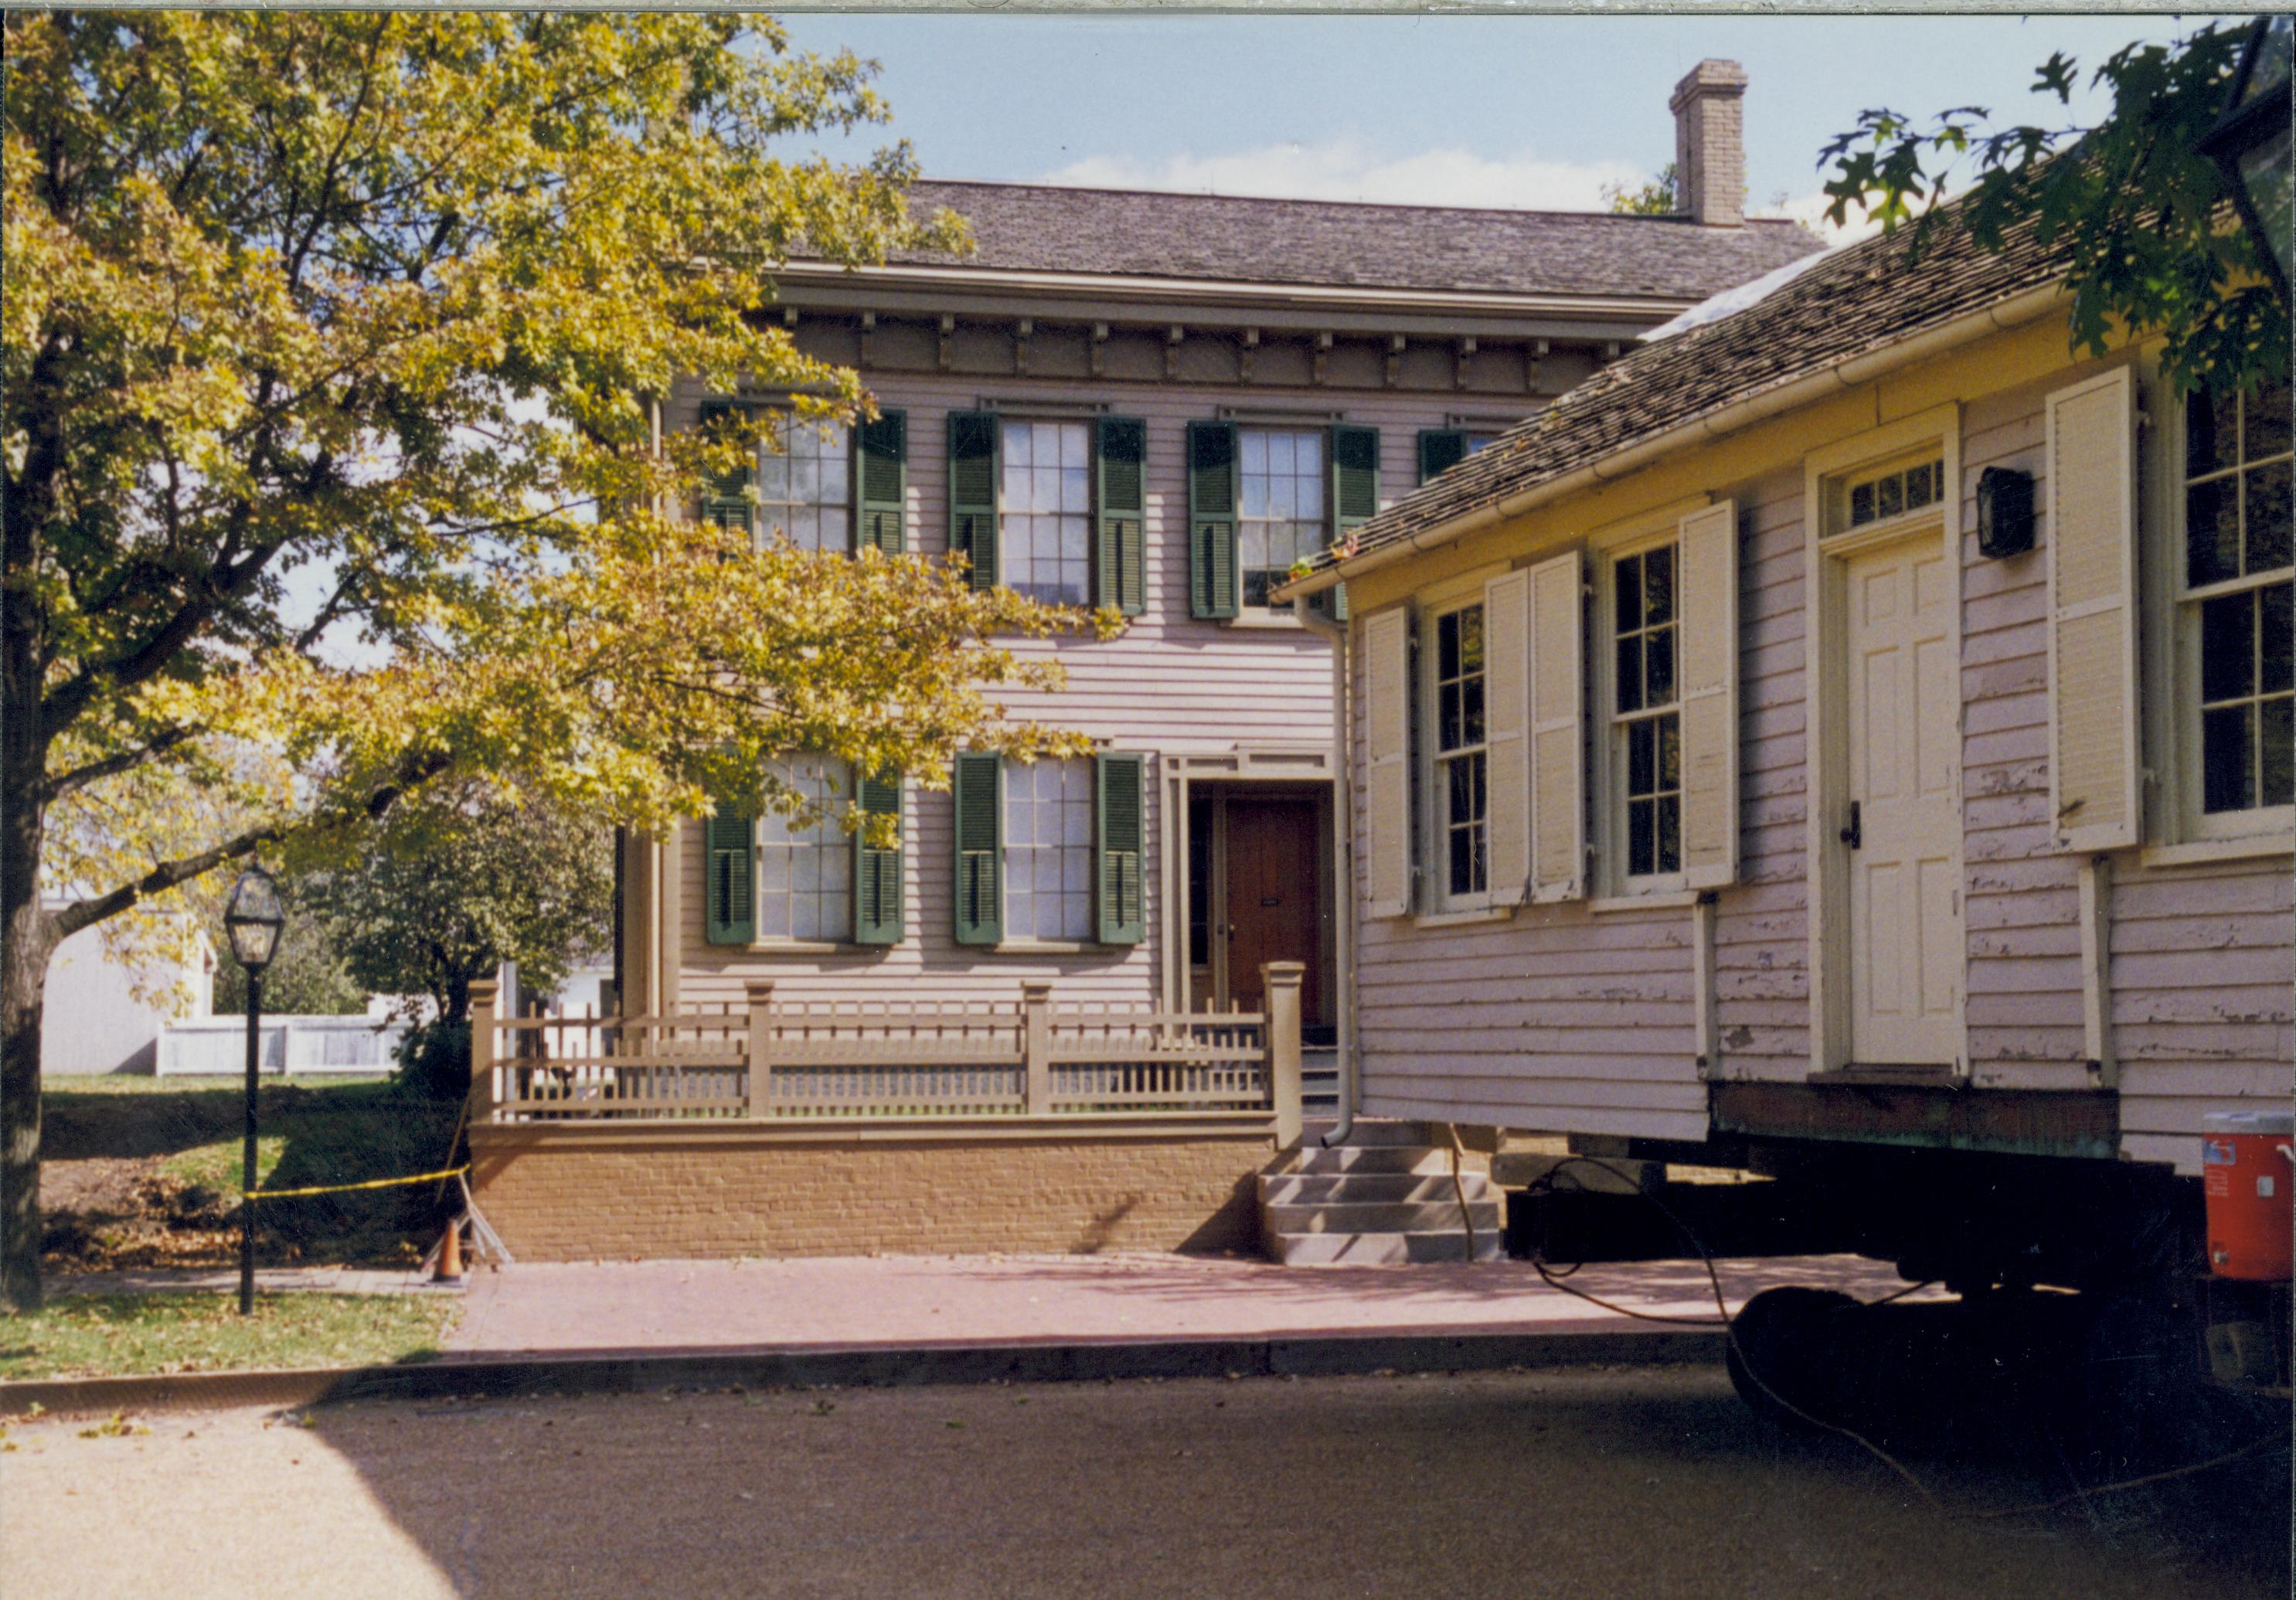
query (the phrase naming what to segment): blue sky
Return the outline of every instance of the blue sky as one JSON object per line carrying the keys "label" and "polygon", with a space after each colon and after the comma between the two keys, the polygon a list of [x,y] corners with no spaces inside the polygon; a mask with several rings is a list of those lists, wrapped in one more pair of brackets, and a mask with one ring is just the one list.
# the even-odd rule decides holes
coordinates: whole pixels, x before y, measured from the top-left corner
{"label": "blue sky", "polygon": [[787,18],[794,43],[813,51],[847,45],[883,63],[879,86],[931,175],[953,177],[1080,182],[1341,199],[1595,208],[1603,182],[1652,175],[1673,156],[1669,88],[1700,58],[1720,55],[1745,64],[1750,200],[1757,208],[1813,200],[1820,145],[1875,103],[1917,114],[1971,102],[2032,120],[2054,105],[2028,93],[2034,68],[2060,48],[2088,66],[2135,37],[2170,38],[2191,24],[2165,16],[1699,17],[1023,16],[823,15]]}

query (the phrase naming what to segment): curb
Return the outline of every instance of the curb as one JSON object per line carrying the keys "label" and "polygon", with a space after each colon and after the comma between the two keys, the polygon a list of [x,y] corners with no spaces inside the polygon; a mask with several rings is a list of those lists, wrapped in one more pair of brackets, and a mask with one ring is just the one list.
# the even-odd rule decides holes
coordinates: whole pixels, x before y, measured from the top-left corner
{"label": "curb", "polygon": [[879,1387],[1255,1376],[1364,1376],[1383,1372],[1459,1372],[1596,1365],[1670,1366],[1713,1364],[1722,1359],[1726,1340],[1721,1331],[1654,1328],[1582,1332],[1283,1335],[1254,1338],[712,1350],[448,1359],[421,1365],[208,1373],[0,1383],[0,1416],[22,1416],[35,1404],[59,1416],[129,1411],[205,1409],[260,1405],[295,1408],[360,1400],[406,1400],[644,1392],[670,1388]]}

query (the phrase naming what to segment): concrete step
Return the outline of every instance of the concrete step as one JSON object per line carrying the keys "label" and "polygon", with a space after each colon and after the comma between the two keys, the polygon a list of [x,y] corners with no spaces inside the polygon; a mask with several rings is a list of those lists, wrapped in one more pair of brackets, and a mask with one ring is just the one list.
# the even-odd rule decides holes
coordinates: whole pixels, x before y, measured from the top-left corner
{"label": "concrete step", "polygon": [[[1454,1198],[1438,1201],[1357,1202],[1300,1204],[1275,1204],[1263,1207],[1264,1227],[1278,1235],[1337,1233],[1347,1234],[1415,1233],[1459,1228],[1462,1211]],[[1471,1201],[1466,1210],[1478,1235],[1503,1231],[1502,1205],[1496,1200]]]}
{"label": "concrete step", "polygon": [[[1349,1172],[1263,1174],[1259,1180],[1259,1198],[1263,1204],[1285,1204],[1456,1200],[1456,1196],[1448,1171],[1430,1173],[1356,1171]],[[1498,1199],[1483,1175],[1469,1171],[1461,1173],[1461,1186],[1471,1202]]]}
{"label": "concrete step", "polygon": [[[1334,1232],[1270,1235],[1271,1255],[1283,1265],[1375,1265],[1465,1261],[1470,1258],[1465,1233],[1456,1228],[1451,1230],[1349,1234]],[[1478,1229],[1472,1255],[1475,1261],[1495,1261],[1504,1258],[1503,1238],[1497,1232],[1484,1233]]]}
{"label": "concrete step", "polygon": [[1287,1155],[1278,1171],[1303,1174],[1333,1174],[1353,1172],[1416,1173],[1448,1172],[1449,1153],[1425,1147],[1390,1146],[1322,1147],[1310,1143]]}

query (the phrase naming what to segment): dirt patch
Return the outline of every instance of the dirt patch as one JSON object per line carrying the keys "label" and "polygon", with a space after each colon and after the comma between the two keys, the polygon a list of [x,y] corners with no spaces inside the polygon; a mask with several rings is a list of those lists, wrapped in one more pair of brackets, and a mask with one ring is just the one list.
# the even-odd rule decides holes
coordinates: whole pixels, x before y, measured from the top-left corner
{"label": "dirt patch", "polygon": [[[237,1138],[244,1110],[237,1094],[201,1089],[176,1093],[52,1095],[45,1107],[41,1191],[45,1266],[58,1274],[119,1269],[228,1267],[237,1263],[241,1229]],[[435,1168],[452,1128],[436,1129],[434,1111],[379,1098],[370,1090],[266,1088],[261,1103],[270,1187],[304,1187]],[[266,1266],[325,1263],[396,1268],[414,1265],[444,1221],[436,1186],[259,1202],[257,1261]],[[195,1181],[175,1170],[189,1161]]]}

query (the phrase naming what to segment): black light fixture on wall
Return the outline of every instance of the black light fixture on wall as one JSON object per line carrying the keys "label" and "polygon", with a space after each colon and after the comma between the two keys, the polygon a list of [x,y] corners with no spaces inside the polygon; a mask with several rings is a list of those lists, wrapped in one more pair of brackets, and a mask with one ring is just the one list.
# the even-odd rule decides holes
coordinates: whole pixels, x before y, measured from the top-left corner
{"label": "black light fixture on wall", "polygon": [[1980,552],[1989,559],[2027,553],[2035,544],[2033,478],[2029,471],[1989,466],[1980,475],[1976,496],[1976,521]]}

